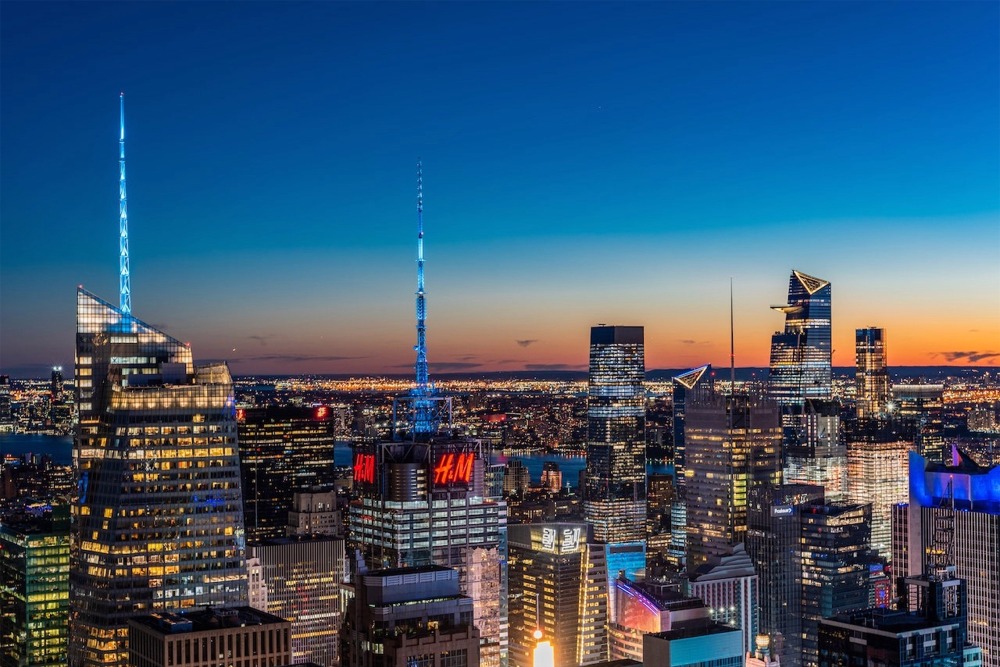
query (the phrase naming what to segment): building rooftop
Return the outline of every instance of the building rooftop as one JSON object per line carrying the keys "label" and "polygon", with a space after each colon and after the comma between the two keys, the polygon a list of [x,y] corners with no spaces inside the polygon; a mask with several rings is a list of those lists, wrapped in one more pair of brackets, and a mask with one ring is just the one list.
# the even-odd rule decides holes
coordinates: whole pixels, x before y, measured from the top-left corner
{"label": "building rooftop", "polygon": [[211,608],[183,613],[157,613],[135,617],[130,622],[150,628],[163,635],[208,631],[226,627],[242,627],[289,623],[284,619],[247,606],[219,609]]}
{"label": "building rooftop", "polygon": [[718,634],[731,633],[741,633],[740,629],[710,621],[701,621],[699,622],[683,623],[673,627],[671,630],[657,633],[650,633],[650,637],[655,637],[671,641]]}

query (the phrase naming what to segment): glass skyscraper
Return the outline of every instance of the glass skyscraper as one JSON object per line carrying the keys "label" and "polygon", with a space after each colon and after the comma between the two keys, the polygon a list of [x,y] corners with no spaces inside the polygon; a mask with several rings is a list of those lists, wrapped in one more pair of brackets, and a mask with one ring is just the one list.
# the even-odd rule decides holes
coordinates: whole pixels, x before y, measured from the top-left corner
{"label": "glass skyscraper", "polygon": [[595,540],[607,542],[641,541],[645,539],[646,505],[646,487],[644,363],[644,329],[638,326],[599,326],[591,328],[588,405],[588,424],[586,486],[584,490],[584,508],[586,520],[594,526]]}
{"label": "glass skyscraper", "polygon": [[779,485],[782,478],[780,455],[781,433],[776,406],[768,400],[756,400],[745,395],[727,396],[715,395],[687,404],[685,435],[686,440],[687,568],[691,574],[714,558],[721,558],[731,553],[731,548],[745,539],[748,527],[748,498],[753,488]]}
{"label": "glass skyscraper", "polygon": [[832,390],[831,347],[831,282],[793,270],[789,282],[787,304],[771,307],[785,314],[784,330],[772,336],[769,389],[771,397],[782,407],[785,414],[800,414],[806,399],[830,399]]}
{"label": "glass skyscraper", "polygon": [[886,361],[886,342],[884,329],[871,327],[856,330],[856,412],[859,420],[871,419],[885,414],[890,396],[890,381]]}
{"label": "glass skyscraper", "polygon": [[80,288],[77,298],[76,382],[80,421],[73,453],[78,469],[78,496],[72,508],[75,518],[71,559],[70,666],[127,665],[128,619],[139,615],[211,605],[234,606],[246,600],[242,501],[232,380],[225,363],[195,367],[189,347]]}
{"label": "glass skyscraper", "polygon": [[772,335],[769,381],[769,396],[779,405],[783,434],[784,478],[787,483],[820,484],[825,487],[828,500],[843,500],[846,496],[846,451],[840,439],[839,405],[832,401],[831,282],[793,270],[790,277],[787,304],[771,307],[785,314],[784,330]]}

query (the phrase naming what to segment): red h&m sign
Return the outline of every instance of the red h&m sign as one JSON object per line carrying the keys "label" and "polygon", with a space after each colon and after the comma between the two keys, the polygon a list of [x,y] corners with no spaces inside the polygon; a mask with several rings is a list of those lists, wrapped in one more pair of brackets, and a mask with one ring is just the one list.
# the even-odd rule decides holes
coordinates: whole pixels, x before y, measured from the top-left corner
{"label": "red h&m sign", "polygon": [[458,483],[466,485],[470,483],[476,454],[470,452],[462,453],[445,453],[439,458],[434,470],[434,485],[438,486]]}
{"label": "red h&m sign", "polygon": [[375,455],[368,453],[357,453],[354,458],[353,477],[355,483],[368,483],[370,484],[375,482]]}

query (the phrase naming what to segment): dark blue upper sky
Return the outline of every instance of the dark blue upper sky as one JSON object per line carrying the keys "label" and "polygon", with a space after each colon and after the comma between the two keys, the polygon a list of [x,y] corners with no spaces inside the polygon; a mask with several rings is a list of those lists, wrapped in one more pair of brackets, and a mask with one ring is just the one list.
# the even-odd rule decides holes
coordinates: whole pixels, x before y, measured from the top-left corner
{"label": "dark blue upper sky", "polygon": [[[835,337],[843,336],[841,363],[852,363],[848,339],[854,327],[882,323],[894,330],[898,362],[933,363],[949,351],[1000,352],[1000,184],[999,3],[840,3],[5,3],[0,4],[2,121],[1,367],[19,374],[72,360],[73,288],[79,283],[114,302],[117,296],[117,92],[126,92],[128,188],[134,313],[195,345],[196,357],[229,357],[236,371],[380,371],[411,364],[414,166],[417,155],[425,161],[431,361],[475,368],[585,363],[586,326],[599,321],[646,324],[652,367],[724,360],[729,276],[736,277],[747,364],[765,360],[768,333],[781,325],[766,306],[781,301],[791,267],[832,280],[835,292]],[[954,312],[967,312],[966,338],[941,338]]]}

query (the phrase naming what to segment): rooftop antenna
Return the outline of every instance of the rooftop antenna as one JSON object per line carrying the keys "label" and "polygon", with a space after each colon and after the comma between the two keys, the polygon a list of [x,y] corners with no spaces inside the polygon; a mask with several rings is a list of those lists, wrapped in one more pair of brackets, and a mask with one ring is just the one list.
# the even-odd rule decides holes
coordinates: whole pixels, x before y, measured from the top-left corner
{"label": "rooftop antenna", "polygon": [[417,167],[417,278],[416,301],[416,330],[417,338],[415,347],[416,357],[415,365],[416,385],[413,392],[413,418],[412,429],[414,437],[424,437],[437,433],[438,423],[434,401],[435,388],[430,384],[426,347],[426,315],[423,244],[424,235],[423,220],[422,163],[418,158]]}
{"label": "rooftop antenna", "polygon": [[119,159],[120,169],[120,310],[126,318],[131,315],[131,297],[128,240],[127,206],[125,164],[125,133],[124,110],[124,93],[120,92],[120,155]]}
{"label": "rooftop antenna", "polygon": [[733,294],[733,279],[731,276],[730,281],[730,368],[731,394],[735,394],[735,364],[734,331],[734,317]]}

